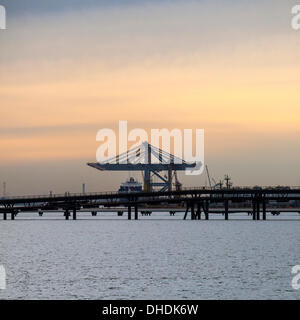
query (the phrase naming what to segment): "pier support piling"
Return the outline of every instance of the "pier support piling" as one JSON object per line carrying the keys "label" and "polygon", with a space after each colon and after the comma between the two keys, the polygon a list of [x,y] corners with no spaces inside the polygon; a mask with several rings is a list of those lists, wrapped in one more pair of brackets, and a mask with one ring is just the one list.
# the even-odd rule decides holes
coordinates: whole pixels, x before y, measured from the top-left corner
{"label": "pier support piling", "polygon": [[205,219],[208,220],[209,220],[209,201],[206,200],[204,206]]}
{"label": "pier support piling", "polygon": [[135,220],[138,220],[138,208],[139,207],[135,206]]}
{"label": "pier support piling", "polygon": [[198,202],[197,207],[196,216],[198,220],[201,220],[201,204],[199,203]]}
{"label": "pier support piling", "polygon": [[266,201],[264,200],[262,204],[263,212],[263,219],[265,222],[266,218]]}
{"label": "pier support piling", "polygon": [[3,214],[3,220],[7,220],[7,213],[5,211]]}
{"label": "pier support piling", "polygon": [[253,200],[252,205],[253,208],[252,213],[252,219],[255,220],[256,220],[256,204],[255,200]]}
{"label": "pier support piling", "polygon": [[228,200],[225,200],[224,207],[225,205],[225,220],[228,220],[229,216],[228,207]]}
{"label": "pier support piling", "polygon": [[13,212],[11,212],[11,220],[14,220],[15,218],[15,213]]}
{"label": "pier support piling", "polygon": [[260,203],[258,200],[256,204],[257,204],[257,211],[256,212],[257,216],[256,220],[260,220]]}
{"label": "pier support piling", "polygon": [[128,220],[131,220],[131,206],[128,206]]}
{"label": "pier support piling", "polygon": [[182,219],[186,220],[189,209],[189,204],[186,204],[186,210],[184,216],[184,218]]}
{"label": "pier support piling", "polygon": [[192,203],[191,206],[191,220],[195,220],[195,212],[194,203]]}
{"label": "pier support piling", "polygon": [[69,220],[70,213],[69,210],[67,210],[64,212],[65,218],[65,220]]}
{"label": "pier support piling", "polygon": [[73,220],[77,220],[77,214],[76,209],[73,209]]}

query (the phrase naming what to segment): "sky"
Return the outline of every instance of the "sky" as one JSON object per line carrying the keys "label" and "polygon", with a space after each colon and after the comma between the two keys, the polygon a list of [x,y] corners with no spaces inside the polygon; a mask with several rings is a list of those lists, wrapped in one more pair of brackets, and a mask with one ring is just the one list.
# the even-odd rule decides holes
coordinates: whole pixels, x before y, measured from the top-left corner
{"label": "sky", "polygon": [[[0,30],[0,183],[6,181],[9,195],[30,194],[44,194],[50,192],[80,192],[82,183],[86,183],[87,191],[114,191],[130,173],[103,173],[87,167],[86,163],[96,161],[96,151],[99,145],[96,139],[97,130],[104,128],[117,129],[119,120],[127,120],[130,128],[205,129],[205,161],[213,177],[218,180],[229,174],[235,185],[300,185],[300,71],[300,32],[291,28],[291,10],[295,0],[250,0],[153,1],[39,0],[0,0],[7,10],[7,30]],[[186,187],[207,184],[206,175],[187,177],[181,174],[180,178]]]}

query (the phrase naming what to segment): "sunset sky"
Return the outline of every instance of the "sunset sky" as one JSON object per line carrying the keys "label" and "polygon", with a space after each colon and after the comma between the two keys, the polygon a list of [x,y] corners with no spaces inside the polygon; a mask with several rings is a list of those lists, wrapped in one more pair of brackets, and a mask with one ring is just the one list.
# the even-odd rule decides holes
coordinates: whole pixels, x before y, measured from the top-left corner
{"label": "sunset sky", "polygon": [[[229,173],[235,185],[300,185],[300,32],[291,28],[291,7],[296,4],[293,0],[272,0],[126,1],[30,0],[26,1],[0,0],[7,10],[7,30],[0,30],[0,183],[6,181],[9,194],[31,194],[68,191],[79,192],[84,181],[88,191],[116,190],[127,175],[102,173],[86,166],[87,162],[94,162],[97,148],[96,133],[101,128],[117,128],[119,120],[128,120],[129,128],[182,128],[205,129],[205,161],[216,181]],[[205,175],[187,178],[181,175],[184,186],[205,185]]]}

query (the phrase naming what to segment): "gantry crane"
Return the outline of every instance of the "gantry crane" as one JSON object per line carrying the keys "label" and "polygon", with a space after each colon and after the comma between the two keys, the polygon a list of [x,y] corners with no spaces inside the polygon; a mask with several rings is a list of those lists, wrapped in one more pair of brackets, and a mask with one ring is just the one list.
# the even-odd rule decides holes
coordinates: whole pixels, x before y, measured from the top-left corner
{"label": "gantry crane", "polygon": [[[176,190],[181,188],[181,184],[178,180],[176,171],[183,171],[187,169],[196,167],[196,163],[189,163],[169,153],[146,142],[142,143],[142,144],[112,158],[100,163],[88,163],[88,165],[102,171],[142,171],[144,182],[144,191],[171,191],[172,187],[173,171],[174,173]],[[154,182],[152,177],[157,177],[160,182]],[[167,173],[164,177],[161,173],[162,171],[166,171]]]}

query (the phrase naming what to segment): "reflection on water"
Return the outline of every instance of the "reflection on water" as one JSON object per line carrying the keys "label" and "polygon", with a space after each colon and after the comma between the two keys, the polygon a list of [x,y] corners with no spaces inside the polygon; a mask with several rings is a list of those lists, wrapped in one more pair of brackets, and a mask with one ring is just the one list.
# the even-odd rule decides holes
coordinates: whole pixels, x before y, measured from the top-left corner
{"label": "reflection on water", "polygon": [[291,267],[300,263],[300,220],[297,214],[283,215],[284,221],[251,221],[247,215],[235,215],[235,221],[182,221],[182,214],[172,217],[165,213],[162,220],[155,219],[158,214],[135,221],[127,221],[125,216],[112,219],[112,214],[103,214],[97,218],[84,215],[78,216],[83,220],[73,221],[63,221],[61,213],[37,219],[36,213],[17,217],[15,221],[0,221],[0,264],[5,266],[7,279],[7,290],[0,290],[0,298],[9,299],[191,299],[300,299],[300,290],[296,291],[291,286],[292,276]]}

